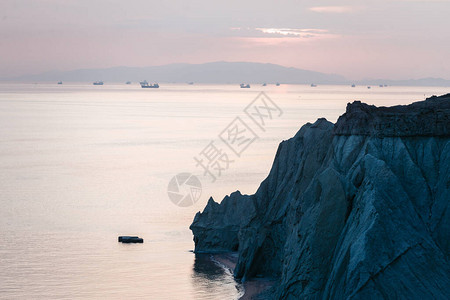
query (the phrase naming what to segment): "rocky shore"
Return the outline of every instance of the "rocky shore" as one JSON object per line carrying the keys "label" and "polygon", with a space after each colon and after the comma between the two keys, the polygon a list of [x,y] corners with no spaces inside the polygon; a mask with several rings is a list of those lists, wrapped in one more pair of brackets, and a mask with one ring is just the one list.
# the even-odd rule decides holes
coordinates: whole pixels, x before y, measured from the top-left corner
{"label": "rocky shore", "polygon": [[356,101],[348,105],[346,111],[335,124],[319,118],[314,124],[305,124],[294,137],[280,144],[271,171],[254,195],[243,195],[238,191],[225,198],[219,205],[211,198],[203,212],[197,213],[190,228],[194,232],[195,252],[221,253],[237,251],[238,255],[234,272],[235,277],[245,282],[260,278],[274,278],[275,284],[258,297],[262,299],[450,299],[450,175],[450,93],[406,106],[376,107]]}
{"label": "rocky shore", "polygon": [[[244,295],[238,299],[241,300],[247,300],[259,298],[264,297],[263,293],[269,292],[269,289],[275,284],[275,280],[271,278],[253,278],[244,282],[243,281]],[[238,257],[238,252],[229,252],[227,253],[216,253],[211,256],[211,259],[219,263],[234,272],[236,265]]]}

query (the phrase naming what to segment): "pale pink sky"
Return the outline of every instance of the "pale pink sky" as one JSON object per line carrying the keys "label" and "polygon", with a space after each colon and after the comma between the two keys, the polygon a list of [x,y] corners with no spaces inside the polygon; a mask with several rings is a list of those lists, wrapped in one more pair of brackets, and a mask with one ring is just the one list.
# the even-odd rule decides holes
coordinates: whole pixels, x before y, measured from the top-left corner
{"label": "pale pink sky", "polygon": [[450,79],[450,1],[444,0],[313,1],[215,0],[176,0],[170,1],[126,0],[0,0],[0,78],[47,71],[120,66],[147,66],[171,63],[199,63],[215,61],[248,61],[280,64],[286,66],[344,75],[350,79],[375,78],[398,79],[402,78],[439,77]]}

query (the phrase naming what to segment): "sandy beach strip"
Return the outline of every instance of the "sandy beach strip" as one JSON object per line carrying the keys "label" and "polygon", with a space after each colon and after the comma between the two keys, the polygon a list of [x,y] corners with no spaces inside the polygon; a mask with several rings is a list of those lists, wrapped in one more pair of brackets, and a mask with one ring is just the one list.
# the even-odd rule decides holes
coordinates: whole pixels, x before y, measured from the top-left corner
{"label": "sandy beach strip", "polygon": [[244,282],[244,295],[238,300],[240,300],[262,299],[258,297],[256,297],[274,285],[275,282],[269,279],[262,278],[260,279],[254,279]]}
{"label": "sandy beach strip", "polygon": [[[256,278],[254,279],[248,280],[243,283],[244,293],[242,297],[238,300],[245,300],[256,299],[256,296],[271,287],[275,282],[272,280],[264,278]],[[219,263],[229,269],[230,269],[233,274],[238,258],[238,253],[235,252],[216,254],[211,256],[211,259]]]}

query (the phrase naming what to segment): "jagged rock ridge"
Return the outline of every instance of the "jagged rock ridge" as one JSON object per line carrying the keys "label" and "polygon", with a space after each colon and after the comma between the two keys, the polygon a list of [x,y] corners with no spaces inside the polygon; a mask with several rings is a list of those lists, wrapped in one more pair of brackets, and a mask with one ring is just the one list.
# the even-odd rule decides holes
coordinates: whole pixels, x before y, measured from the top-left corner
{"label": "jagged rock ridge", "polygon": [[449,136],[450,130],[450,117],[448,113],[450,107],[449,94],[440,97],[432,96],[429,101],[416,102],[407,106],[377,107],[356,101],[347,105],[346,113],[339,118],[335,126],[334,131],[335,135],[376,135],[380,137],[403,137],[426,136]]}
{"label": "jagged rock ridge", "polygon": [[277,277],[278,283],[273,289],[270,299],[417,299],[421,298],[450,299],[450,238],[450,140],[449,136],[450,94],[405,106],[378,108],[357,102],[349,105],[346,112],[335,125],[323,119],[304,125],[294,137],[280,144],[270,173],[255,194],[250,196],[235,193],[218,204],[211,199],[203,212],[197,214],[192,225],[196,251],[239,251],[239,258],[234,272],[236,277],[244,280],[257,276]]}

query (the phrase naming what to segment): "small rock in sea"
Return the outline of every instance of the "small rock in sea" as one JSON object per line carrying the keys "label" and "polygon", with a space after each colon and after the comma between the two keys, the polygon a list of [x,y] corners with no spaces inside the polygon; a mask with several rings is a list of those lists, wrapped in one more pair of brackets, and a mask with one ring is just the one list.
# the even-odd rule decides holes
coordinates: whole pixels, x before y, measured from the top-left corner
{"label": "small rock in sea", "polygon": [[118,242],[127,243],[143,243],[143,238],[139,238],[138,236],[119,236],[118,238]]}

